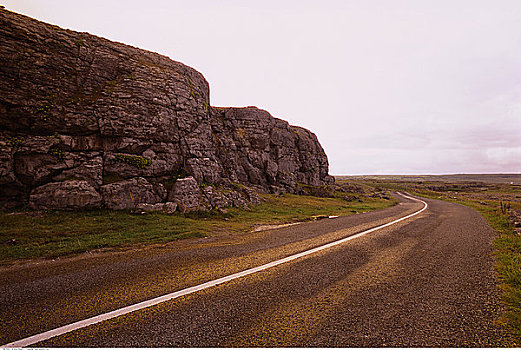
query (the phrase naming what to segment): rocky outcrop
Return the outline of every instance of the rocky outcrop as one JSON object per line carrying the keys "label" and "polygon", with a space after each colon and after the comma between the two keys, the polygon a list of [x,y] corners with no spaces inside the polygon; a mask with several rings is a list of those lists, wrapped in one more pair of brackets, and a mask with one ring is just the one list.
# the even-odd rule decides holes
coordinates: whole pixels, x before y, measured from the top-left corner
{"label": "rocky outcrop", "polygon": [[[0,207],[21,206],[29,203],[32,208],[80,209],[104,206],[116,209],[135,208],[141,204],[175,202],[180,211],[247,205],[257,199],[248,188],[270,192],[296,192],[299,184],[317,186],[332,183],[334,179],[329,176],[327,158],[315,135],[306,129],[292,126],[255,107],[239,108],[216,108],[210,106],[208,83],[200,73],[191,68],[164,56],[84,33],[69,31],[0,8]],[[187,195],[184,202],[179,191],[189,182],[196,200]],[[78,201],[62,199],[63,192],[80,193]]]}
{"label": "rocky outcrop", "polygon": [[[319,186],[334,181],[328,174],[328,160],[315,135],[308,130],[299,127],[291,126],[285,121],[272,117],[268,112],[252,107],[245,108],[212,108],[210,122],[218,163],[222,168],[226,178],[239,183],[256,185],[273,191],[281,188],[294,193],[298,183]],[[199,181],[206,181],[205,165],[194,159],[194,169],[200,169],[194,172],[194,177]]]}

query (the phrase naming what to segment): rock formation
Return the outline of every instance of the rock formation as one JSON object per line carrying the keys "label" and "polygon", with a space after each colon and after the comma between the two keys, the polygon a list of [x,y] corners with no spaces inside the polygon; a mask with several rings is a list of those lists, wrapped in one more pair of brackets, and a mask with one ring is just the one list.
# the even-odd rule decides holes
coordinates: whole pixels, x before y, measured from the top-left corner
{"label": "rock formation", "polygon": [[208,83],[200,73],[189,67],[164,56],[91,35],[62,29],[0,8],[0,207],[29,206],[36,209],[135,208],[141,204],[172,203],[181,211],[246,205],[259,200],[252,188],[259,191],[278,192],[295,192],[298,184],[317,186],[332,183],[334,179],[329,176],[327,158],[315,135],[306,129],[292,126],[255,107],[239,108],[218,108],[210,106]]}

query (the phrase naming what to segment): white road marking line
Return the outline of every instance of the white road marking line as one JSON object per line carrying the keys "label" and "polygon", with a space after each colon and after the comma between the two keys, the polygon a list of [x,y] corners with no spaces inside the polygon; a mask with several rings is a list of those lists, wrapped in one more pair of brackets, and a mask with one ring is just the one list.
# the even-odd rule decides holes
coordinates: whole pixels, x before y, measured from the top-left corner
{"label": "white road marking line", "polygon": [[73,323],[51,330],[0,346],[2,348],[13,348],[24,347],[79,329],[149,307],[199,291],[245,276],[274,267],[287,262],[339,245],[348,241],[383,228],[390,226],[419,214],[428,208],[427,202],[396,192],[400,195],[406,198],[423,203],[424,207],[418,211],[396,220],[330,243],[299,253],[253,268],[248,269],[240,272],[175,292],[125,307],[106,313]]}

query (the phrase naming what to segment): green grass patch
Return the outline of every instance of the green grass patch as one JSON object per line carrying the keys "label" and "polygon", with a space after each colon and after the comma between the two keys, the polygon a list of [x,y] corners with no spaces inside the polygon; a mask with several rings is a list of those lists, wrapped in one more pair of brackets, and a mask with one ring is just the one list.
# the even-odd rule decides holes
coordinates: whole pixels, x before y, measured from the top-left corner
{"label": "green grass patch", "polygon": [[29,216],[30,212],[18,215],[0,214],[0,264],[17,259],[43,257],[54,257],[87,251],[99,248],[124,246],[143,242],[158,243],[190,237],[203,237],[205,232],[199,225],[190,224],[193,219],[158,214],[142,215],[134,215],[128,212],[102,210],[86,212],[52,212],[46,213],[41,216]]}
{"label": "green grass patch", "polygon": [[0,212],[0,264],[7,264],[15,260],[42,257],[50,258],[83,252],[100,248],[123,247],[141,243],[149,244],[171,242],[179,239],[210,236],[217,231],[246,232],[261,224],[281,224],[305,220],[315,215],[345,215],[384,208],[395,204],[394,200],[364,198],[362,202],[350,202],[337,198],[322,198],[286,194],[281,196],[271,195],[263,195],[263,203],[248,210],[232,208],[225,214],[215,211],[168,215],[160,213],[140,215],[124,211],[114,211],[104,210],[77,212],[62,212],[56,211],[37,213],[30,211],[12,214],[7,212]]}

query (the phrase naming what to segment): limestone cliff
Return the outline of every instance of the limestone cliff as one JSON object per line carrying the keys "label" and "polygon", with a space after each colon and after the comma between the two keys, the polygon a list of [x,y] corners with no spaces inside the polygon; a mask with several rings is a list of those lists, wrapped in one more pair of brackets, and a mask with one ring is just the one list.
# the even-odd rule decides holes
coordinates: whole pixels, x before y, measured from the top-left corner
{"label": "limestone cliff", "polygon": [[187,193],[175,193],[177,179],[191,177],[195,179],[188,192],[198,192],[201,198],[198,209],[242,204],[238,196],[250,202],[255,196],[247,187],[274,192],[295,192],[299,183],[316,186],[331,183],[327,158],[315,135],[306,129],[292,126],[255,107],[239,108],[216,108],[210,106],[208,83],[200,73],[189,67],[164,56],[91,35],[62,29],[0,8],[0,207],[28,205],[34,208],[128,208],[143,203],[175,202]]}

